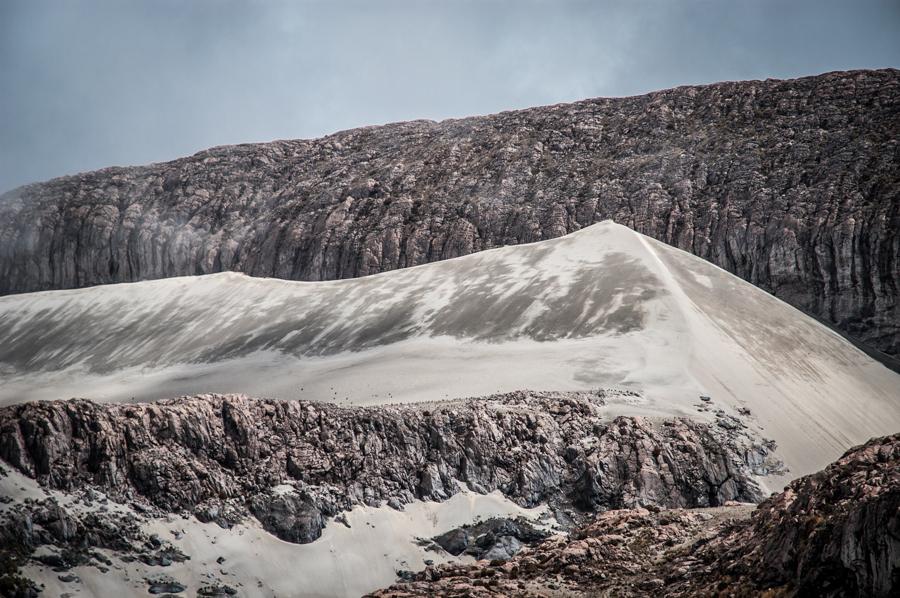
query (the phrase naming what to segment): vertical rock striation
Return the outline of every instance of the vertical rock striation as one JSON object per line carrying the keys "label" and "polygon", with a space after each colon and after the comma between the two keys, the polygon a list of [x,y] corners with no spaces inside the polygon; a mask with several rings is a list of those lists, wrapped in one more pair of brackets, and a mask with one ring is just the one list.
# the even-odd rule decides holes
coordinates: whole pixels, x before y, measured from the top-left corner
{"label": "vertical rock striation", "polygon": [[900,311],[898,305],[900,270],[900,71],[890,70],[833,73],[788,81],[750,81],[671,89],[635,97],[591,100],[437,123],[420,121],[350,130],[323,138],[215,148],[171,162],[128,168],[110,168],[19,188],[0,197],[0,294],[234,270],[252,275],[308,280],[354,277],[450,258],[494,247],[555,237],[609,218],[713,262],[886,353],[900,355]]}
{"label": "vertical rock striation", "polygon": [[549,502],[557,508],[589,510],[647,505],[692,507],[716,505],[731,500],[761,500],[764,496],[754,477],[779,467],[770,443],[758,441],[746,433],[684,419],[654,422],[637,417],[604,418],[598,411],[604,399],[596,394],[517,392],[482,399],[417,405],[347,408],[321,403],[252,399],[242,396],[207,395],[139,404],[99,404],[81,400],[27,403],[0,409],[0,460],[49,487],[70,492],[88,486],[101,489],[115,498],[144,501],[166,511],[192,511],[203,521],[233,522],[251,512],[265,528],[286,541],[304,543],[318,539],[327,518],[358,504],[405,504],[417,500],[444,500],[461,491],[460,481],[476,492],[499,491],[526,507]]}

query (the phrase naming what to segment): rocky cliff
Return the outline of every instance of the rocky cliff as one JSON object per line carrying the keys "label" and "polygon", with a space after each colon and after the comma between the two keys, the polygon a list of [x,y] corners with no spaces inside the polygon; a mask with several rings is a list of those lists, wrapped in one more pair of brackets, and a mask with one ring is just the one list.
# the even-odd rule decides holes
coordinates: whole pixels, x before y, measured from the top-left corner
{"label": "rocky cliff", "polygon": [[428,568],[407,581],[375,594],[383,598],[409,598],[415,596],[672,596],[792,597],[895,596],[900,584],[900,434],[874,440],[851,451],[819,473],[795,481],[783,492],[762,503],[748,518],[747,507],[726,507],[722,509],[655,511],[640,509],[606,512],[566,537],[560,535],[504,561],[483,560],[474,565],[449,565]]}
{"label": "rocky cliff", "polygon": [[[387,502],[396,508],[419,498],[442,500],[460,489],[459,482],[481,491],[497,489],[525,505],[547,501],[570,533],[550,536],[522,521],[492,519],[448,531],[430,540],[430,550],[476,555],[477,563],[427,564],[422,572],[397,571],[401,580],[376,596],[398,598],[418,596],[773,596],[894,596],[900,580],[900,434],[876,439],[851,450],[822,471],[799,479],[758,506],[728,502],[761,498],[752,476],[776,465],[769,447],[730,427],[682,420],[652,421],[633,417],[597,418],[604,394],[522,392],[465,401],[363,408],[209,395],[135,405],[103,405],[81,400],[24,404],[0,409],[0,456],[9,465],[60,492],[39,499],[6,497],[0,515],[0,558],[12,563],[10,572],[0,569],[0,588],[15,596],[35,596],[34,585],[15,572],[17,567],[35,561],[77,584],[74,568],[87,565],[117,576],[116,563],[140,561],[156,573],[143,582],[151,593],[184,591],[189,582],[161,575],[177,563],[193,559],[167,538],[148,533],[143,525],[175,513],[192,513],[223,526],[252,515],[277,536],[292,542],[314,541],[326,516],[354,504]],[[213,575],[198,595],[231,595],[237,591]],[[246,578],[228,578],[228,583],[240,585]]]}
{"label": "rocky cliff", "polygon": [[320,403],[250,399],[245,397],[212,395],[142,404],[98,404],[82,400],[32,403],[0,409],[0,459],[50,488],[72,491],[91,486],[109,493],[111,497],[142,502],[167,512],[192,512],[204,521],[215,520],[226,526],[252,513],[270,532],[287,541],[303,543],[318,539],[327,518],[358,504],[378,505],[385,502],[397,508],[416,499],[444,500],[461,490],[460,482],[478,493],[496,490],[525,506],[552,503],[562,521],[576,517],[578,511],[646,505],[693,507],[715,505],[734,499],[755,501],[764,498],[753,477],[778,467],[768,443],[758,442],[741,430],[682,419],[655,422],[633,417],[603,418],[596,413],[603,395],[580,393],[518,393],[475,400],[398,407],[346,408]]}
{"label": "rocky cliff", "polygon": [[592,100],[438,123],[420,121],[346,131],[324,138],[216,148],[171,162],[131,168],[111,168],[24,187],[0,196],[0,294],[234,270],[253,275],[309,280],[353,277],[449,258],[493,247],[554,237],[609,218],[707,259],[887,353],[900,354],[900,290],[900,71],[885,70],[838,73],[787,81],[753,81],[678,88],[636,97]]}

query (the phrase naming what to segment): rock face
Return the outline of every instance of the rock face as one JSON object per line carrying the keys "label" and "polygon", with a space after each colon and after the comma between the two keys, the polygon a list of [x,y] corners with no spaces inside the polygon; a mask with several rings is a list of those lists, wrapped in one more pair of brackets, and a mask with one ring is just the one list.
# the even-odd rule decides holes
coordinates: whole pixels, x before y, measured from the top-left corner
{"label": "rock face", "polygon": [[[108,500],[87,487],[69,495],[73,500],[64,505],[54,498],[35,499],[30,498],[17,503],[6,497],[8,504],[0,512],[0,562],[8,566],[0,567],[0,596],[15,598],[35,598],[39,595],[36,585],[18,574],[18,569],[30,559],[51,568],[63,582],[80,583],[79,577],[69,572],[73,567],[90,566],[105,574],[113,568],[113,563],[102,551],[108,551],[119,556],[128,562],[138,561],[149,566],[166,567],[175,562],[185,562],[190,558],[166,540],[142,531],[142,526],[150,519],[137,513],[108,509]],[[0,467],[0,478],[8,473]]]}
{"label": "rock face", "polygon": [[485,521],[450,530],[431,539],[436,546],[454,556],[465,554],[479,560],[507,560],[517,553],[523,546],[535,544],[547,538],[550,533],[534,527],[529,521],[498,518],[492,518]]}
{"label": "rock face", "polygon": [[421,596],[473,597],[480,598],[491,596],[631,596],[665,595],[667,589],[658,575],[657,564],[672,547],[684,542],[689,542],[705,533],[717,533],[725,522],[733,521],[747,511],[746,507],[736,512],[731,508],[715,517],[711,514],[681,510],[656,513],[643,509],[609,511],[567,536],[558,535],[531,549],[526,548],[507,561],[481,561],[473,565],[457,563],[427,568],[410,579],[373,594],[381,598],[409,598]]}
{"label": "rock face", "polygon": [[885,438],[875,439],[846,453],[843,457],[819,473],[796,480],[782,493],[761,504],[748,525],[726,536],[719,542],[699,552],[703,559],[716,555],[718,568],[726,574],[740,575],[742,584],[758,583],[758,587],[785,587],[798,595],[843,596],[894,596],[900,587],[900,434]]}
{"label": "rock face", "polygon": [[254,275],[313,281],[360,276],[457,256],[497,246],[556,237],[608,218],[709,260],[889,354],[900,355],[900,273],[900,71],[884,70],[835,73],[788,81],[741,82],[678,88],[636,97],[593,100],[438,123],[420,121],[346,131],[324,138],[216,148],[171,162],[131,168],[111,168],[24,187],[0,196],[0,294],[234,270]]}
{"label": "rock face", "polygon": [[98,404],[83,400],[26,404],[0,409],[0,456],[13,467],[52,488],[69,491],[88,485],[124,500],[147,501],[168,512],[192,511],[202,520],[228,525],[252,512],[268,531],[289,542],[309,542],[319,537],[326,518],[359,503],[401,505],[416,499],[443,500],[460,491],[457,479],[479,493],[498,490],[526,507],[548,502],[559,509],[590,510],[648,505],[695,507],[721,504],[729,500],[757,501],[763,497],[752,473],[773,468],[772,446],[754,441],[746,433],[682,419],[654,423],[637,417],[602,418],[596,413],[603,397],[584,393],[518,393],[482,399],[398,407],[343,408],[328,404],[251,399],[245,397],[211,395],[145,404]]}
{"label": "rock face", "polygon": [[532,549],[526,548],[507,562],[485,560],[473,565],[454,564],[430,568],[376,595],[382,597],[403,598],[413,596],[601,596],[772,596],[896,596],[900,582],[900,435],[873,440],[851,451],[821,472],[795,481],[783,492],[762,503],[751,515],[746,507],[654,512],[638,509],[605,512],[567,537],[557,536]]}

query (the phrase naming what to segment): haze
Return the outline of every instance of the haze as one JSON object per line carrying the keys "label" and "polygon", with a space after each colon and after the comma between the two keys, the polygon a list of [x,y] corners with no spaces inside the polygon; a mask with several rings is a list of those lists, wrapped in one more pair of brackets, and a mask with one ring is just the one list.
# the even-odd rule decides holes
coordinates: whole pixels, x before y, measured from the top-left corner
{"label": "haze", "polygon": [[129,165],[170,159],[216,145],[317,136],[352,127],[419,118],[440,119],[601,96],[629,95],[683,84],[773,77],[784,78],[835,70],[900,66],[900,3],[890,0],[840,2],[829,0],[719,2],[715,1],[630,1],[624,2],[479,1],[277,2],[214,0],[182,2],[4,0],[0,6],[0,191],[47,178],[112,165]]}

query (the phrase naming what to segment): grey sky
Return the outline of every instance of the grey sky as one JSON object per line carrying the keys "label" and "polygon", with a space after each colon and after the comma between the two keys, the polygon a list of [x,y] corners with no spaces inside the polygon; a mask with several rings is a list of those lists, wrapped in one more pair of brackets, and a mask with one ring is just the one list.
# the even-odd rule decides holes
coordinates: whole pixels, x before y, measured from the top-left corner
{"label": "grey sky", "polygon": [[0,191],[29,182],[110,165],[136,164],[175,158],[213,145],[319,135],[357,126],[418,118],[440,119],[605,95],[628,95],[676,85],[738,79],[796,76],[850,68],[900,67],[900,0],[749,0],[577,2],[542,0],[291,2],[212,0],[92,1],[0,0]]}

